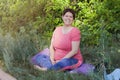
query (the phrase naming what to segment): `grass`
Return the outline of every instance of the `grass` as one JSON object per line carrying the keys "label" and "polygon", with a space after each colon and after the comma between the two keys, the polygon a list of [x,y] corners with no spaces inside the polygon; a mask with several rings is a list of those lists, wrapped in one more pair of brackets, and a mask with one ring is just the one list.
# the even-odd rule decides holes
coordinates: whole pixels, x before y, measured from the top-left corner
{"label": "grass", "polygon": [[87,46],[81,47],[81,50],[86,63],[87,62],[90,63],[96,66],[98,65],[97,71],[96,73],[89,75],[91,76],[87,76],[80,74],[71,74],[63,72],[56,72],[52,71],[42,72],[34,69],[32,65],[31,65],[29,61],[31,57],[37,53],[44,48],[49,46],[47,41],[40,37],[42,36],[38,35],[37,35],[34,33],[28,34],[23,32],[21,33],[16,33],[15,35],[11,35],[11,33],[5,34],[7,35],[1,35],[0,33],[0,63],[2,63],[2,66],[6,68],[3,69],[5,70],[12,75],[18,79],[16,80],[103,80],[103,69],[101,65],[103,62],[104,60],[107,64],[107,67],[109,71],[107,72],[110,72],[117,67],[119,67],[120,65],[119,58],[120,54],[119,50],[119,43],[115,42],[112,42],[111,45],[113,46],[105,46],[104,50],[100,47],[104,45],[96,46]]}

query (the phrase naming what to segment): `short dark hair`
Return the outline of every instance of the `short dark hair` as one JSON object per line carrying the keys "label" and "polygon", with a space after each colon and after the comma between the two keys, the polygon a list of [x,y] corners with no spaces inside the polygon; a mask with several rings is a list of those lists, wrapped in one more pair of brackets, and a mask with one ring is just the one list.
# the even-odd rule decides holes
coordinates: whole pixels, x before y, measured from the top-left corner
{"label": "short dark hair", "polygon": [[73,15],[73,19],[75,19],[75,11],[73,9],[68,8],[64,9],[64,10],[62,14],[63,15],[64,15],[68,12],[72,13]]}

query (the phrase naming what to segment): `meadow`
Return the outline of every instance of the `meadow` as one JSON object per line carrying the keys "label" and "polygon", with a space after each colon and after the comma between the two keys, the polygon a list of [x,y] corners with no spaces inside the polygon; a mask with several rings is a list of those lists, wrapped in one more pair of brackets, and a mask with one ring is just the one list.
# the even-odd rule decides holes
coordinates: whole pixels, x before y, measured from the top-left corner
{"label": "meadow", "polygon": [[95,66],[97,66],[95,72],[88,76],[86,76],[82,74],[72,74],[65,72],[60,72],[50,71],[44,72],[36,70],[30,62],[31,57],[36,54],[40,51],[44,49],[49,47],[49,44],[50,40],[45,39],[40,36],[42,35],[35,35],[37,34],[33,31],[32,30],[30,34],[21,31],[19,34],[17,33],[13,35],[10,33],[4,34],[6,35],[1,34],[0,37],[0,60],[2,64],[1,64],[2,69],[6,71],[15,77],[19,80],[80,80],[78,79],[87,80],[104,80],[103,77],[104,68],[102,66],[106,64],[107,72],[108,73],[112,72],[115,68],[119,68],[120,64],[119,60],[120,52],[119,46],[120,44],[115,41],[112,41],[112,45],[111,47],[107,46],[107,43],[104,43],[103,45],[102,41],[100,46],[88,46],[82,45],[82,42],[80,47],[84,58],[85,62],[93,64]]}

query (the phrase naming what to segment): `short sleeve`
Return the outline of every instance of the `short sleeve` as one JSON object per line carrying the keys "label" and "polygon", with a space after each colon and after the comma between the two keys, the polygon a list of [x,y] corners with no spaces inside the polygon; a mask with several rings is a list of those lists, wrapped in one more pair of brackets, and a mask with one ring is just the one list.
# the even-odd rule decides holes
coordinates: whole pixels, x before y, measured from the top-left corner
{"label": "short sleeve", "polygon": [[53,42],[55,37],[55,33],[56,29],[55,29],[52,35],[51,42]]}
{"label": "short sleeve", "polygon": [[53,32],[51,42],[53,42],[55,38],[56,30],[57,32],[58,28],[57,26]]}
{"label": "short sleeve", "polygon": [[71,40],[74,41],[79,41],[81,37],[80,30],[76,28],[75,27],[71,34]]}

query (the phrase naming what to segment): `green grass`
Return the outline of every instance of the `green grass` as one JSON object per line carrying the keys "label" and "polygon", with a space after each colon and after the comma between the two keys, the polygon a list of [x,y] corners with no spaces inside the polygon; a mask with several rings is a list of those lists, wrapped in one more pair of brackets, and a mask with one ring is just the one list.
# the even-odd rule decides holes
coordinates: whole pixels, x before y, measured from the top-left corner
{"label": "green grass", "polygon": [[111,44],[112,46],[107,45],[104,49],[100,47],[103,46],[105,45],[95,46],[85,46],[81,47],[81,50],[86,63],[87,62],[90,63],[96,66],[96,65],[100,64],[98,68],[96,73],[89,75],[91,76],[87,76],[80,74],[73,74],[62,72],[56,72],[52,71],[42,72],[34,69],[32,65],[31,65],[29,61],[31,57],[44,48],[49,46],[47,41],[40,37],[42,36],[38,35],[34,34],[36,33],[31,34],[23,33],[16,33],[14,36],[9,33],[5,35],[1,35],[0,33],[0,60],[2,60],[4,64],[4,70],[5,70],[12,75],[18,79],[16,80],[103,80],[103,69],[101,63],[102,65],[103,61],[107,62],[108,64],[107,68],[109,71],[107,72],[110,72],[117,67],[119,67],[120,65],[119,58],[120,54],[119,49],[120,51],[119,46],[120,46],[119,43],[113,41]]}

